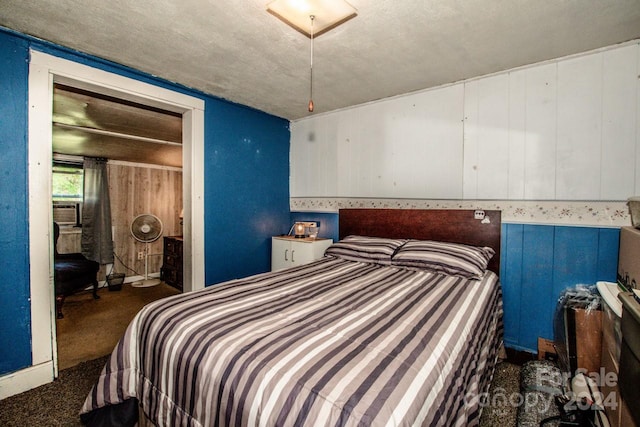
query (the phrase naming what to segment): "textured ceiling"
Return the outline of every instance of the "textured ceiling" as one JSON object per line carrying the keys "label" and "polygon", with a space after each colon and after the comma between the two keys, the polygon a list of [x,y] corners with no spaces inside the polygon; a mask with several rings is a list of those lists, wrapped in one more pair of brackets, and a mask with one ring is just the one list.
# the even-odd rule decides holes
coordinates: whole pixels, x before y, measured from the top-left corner
{"label": "textured ceiling", "polygon": [[[609,45],[640,38],[640,0],[349,0],[358,11],[358,16],[316,39],[314,51],[314,101],[316,113],[328,111]],[[309,39],[265,11],[268,0],[0,0],[0,25],[132,67],[199,90],[291,120],[306,116],[309,90]]]}

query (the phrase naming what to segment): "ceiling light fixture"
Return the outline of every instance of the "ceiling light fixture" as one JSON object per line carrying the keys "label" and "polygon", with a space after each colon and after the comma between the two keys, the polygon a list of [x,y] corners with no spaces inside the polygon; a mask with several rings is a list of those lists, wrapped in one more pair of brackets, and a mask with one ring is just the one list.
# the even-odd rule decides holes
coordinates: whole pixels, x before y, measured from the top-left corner
{"label": "ceiling light fixture", "polygon": [[313,100],[313,52],[314,38],[319,36],[343,23],[357,15],[356,9],[344,0],[274,0],[267,5],[267,11],[306,36],[310,38],[310,98],[308,106],[309,112],[313,112],[314,107]]}

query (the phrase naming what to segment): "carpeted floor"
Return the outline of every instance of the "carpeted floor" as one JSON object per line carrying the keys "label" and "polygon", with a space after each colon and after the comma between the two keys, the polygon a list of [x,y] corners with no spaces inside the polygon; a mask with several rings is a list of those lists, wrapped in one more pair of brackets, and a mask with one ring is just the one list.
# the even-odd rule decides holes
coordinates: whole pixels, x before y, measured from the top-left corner
{"label": "carpeted floor", "polygon": [[[517,416],[518,408],[510,403],[518,399],[508,399],[512,396],[516,397],[520,391],[520,366],[511,363],[503,362],[497,365],[487,401],[488,406],[484,407],[479,426],[482,427],[515,427],[517,424]],[[507,399],[502,398],[505,395]]]}
{"label": "carpeted floor", "polygon": [[29,391],[0,401],[0,426],[9,427],[36,427],[81,426],[78,413],[86,397],[97,379],[102,368],[107,360],[107,356],[94,360],[80,363],[72,368],[60,371],[59,377],[53,382]]}
{"label": "carpeted floor", "polygon": [[136,313],[148,303],[180,292],[164,282],[156,286],[144,288],[137,288],[125,283],[120,291],[110,291],[106,288],[101,288],[98,292],[100,299],[94,300],[90,291],[86,291],[67,297],[62,308],[65,318],[56,320],[58,357],[59,371],[74,366],[83,361],[92,360],[111,353],[117,342]]}
{"label": "carpeted floor", "polygon": [[[9,427],[38,426],[81,426],[78,413],[86,397],[97,378],[107,358],[106,356],[87,362],[83,362],[78,365],[60,372],[59,378],[54,382],[24,393],[0,401],[0,426]],[[496,393],[503,393],[508,396],[519,391],[520,366],[504,362],[498,365],[491,388],[489,402],[494,400],[504,403],[504,400],[490,398]],[[507,427],[516,426],[517,408],[506,404],[484,408],[479,427]]]}

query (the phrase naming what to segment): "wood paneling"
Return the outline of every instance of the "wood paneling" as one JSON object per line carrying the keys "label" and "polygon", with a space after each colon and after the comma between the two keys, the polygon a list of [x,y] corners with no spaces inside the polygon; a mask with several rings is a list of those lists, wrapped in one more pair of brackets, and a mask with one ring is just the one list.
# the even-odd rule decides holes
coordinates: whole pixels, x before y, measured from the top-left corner
{"label": "wood paneling", "polygon": [[[108,168],[113,230],[114,251],[122,262],[116,259],[114,268],[115,272],[125,273],[128,277],[136,274],[126,269],[123,264],[134,270],[140,275],[144,275],[144,261],[136,259],[138,252],[144,251],[144,244],[135,240],[131,235],[130,230],[131,221],[138,215],[148,213],[159,217],[163,224],[163,235],[169,236],[182,235],[182,228],[179,217],[182,206],[182,172],[169,169],[126,165],[109,163]],[[162,262],[162,237],[149,245],[149,273],[159,273]]]}
{"label": "wood paneling", "polygon": [[463,155],[462,124],[464,89],[462,83],[410,96],[383,101],[291,124],[291,196],[389,197],[462,198],[462,165],[460,161]]}
{"label": "wood paneling", "polygon": [[478,79],[299,120],[291,124],[291,197],[338,197],[497,200],[621,200],[640,193],[640,46],[636,44],[580,56],[561,59]]}
{"label": "wood paneling", "polygon": [[564,289],[580,284],[593,285],[598,281],[616,281],[619,238],[619,228],[572,227],[513,224],[503,224],[503,254],[501,270],[501,281],[503,289],[505,335],[505,344],[509,347],[536,353],[538,337],[554,339],[553,319],[559,296]]}
{"label": "wood paneling", "polygon": [[473,195],[479,199],[508,199],[509,181],[508,177],[509,169],[509,77],[506,73],[492,77],[475,81],[465,84],[464,119],[464,183],[463,195]]}
{"label": "wood paneling", "polygon": [[[135,240],[130,233],[130,223],[137,215],[150,213],[160,218],[163,224],[163,236],[183,235],[179,217],[182,206],[182,172],[172,169],[108,163],[108,173],[113,232],[114,251],[117,256],[113,272],[124,273],[128,276],[144,275],[144,261],[136,259],[138,252],[144,251],[144,244]],[[60,235],[57,248],[60,253],[80,253],[81,232],[64,232]],[[159,273],[162,265],[162,236],[149,245],[149,273]],[[105,271],[104,266],[99,273],[98,280],[104,280],[109,271]]]}
{"label": "wood paneling", "polygon": [[590,55],[560,62],[558,66],[557,96],[556,189],[555,198],[563,200],[596,200],[600,198],[600,160],[602,133],[602,54],[598,55]]}
{"label": "wood paneling", "polygon": [[637,76],[640,69],[640,50],[636,44],[603,53],[602,142],[601,158],[602,178],[600,184],[601,194],[606,195],[613,200],[624,200],[636,191],[640,190],[640,176],[637,172],[635,159],[632,153],[640,156],[640,150],[635,149],[640,142],[640,132],[637,132],[637,125],[640,121],[640,80]]}
{"label": "wood paneling", "polygon": [[57,249],[58,253],[62,254],[73,253],[81,253],[81,233],[79,229],[66,230],[63,228],[61,228],[61,233],[59,236],[57,244]]}

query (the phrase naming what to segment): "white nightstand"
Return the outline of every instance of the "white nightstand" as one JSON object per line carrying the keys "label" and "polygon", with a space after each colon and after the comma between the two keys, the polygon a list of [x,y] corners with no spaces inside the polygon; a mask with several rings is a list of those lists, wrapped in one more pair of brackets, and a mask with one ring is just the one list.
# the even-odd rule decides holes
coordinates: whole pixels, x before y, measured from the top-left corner
{"label": "white nightstand", "polygon": [[324,255],[325,250],[333,243],[333,239],[315,238],[296,238],[292,236],[273,236],[272,241],[271,271],[305,264],[320,258]]}

